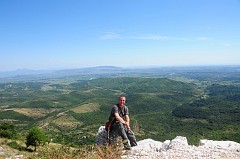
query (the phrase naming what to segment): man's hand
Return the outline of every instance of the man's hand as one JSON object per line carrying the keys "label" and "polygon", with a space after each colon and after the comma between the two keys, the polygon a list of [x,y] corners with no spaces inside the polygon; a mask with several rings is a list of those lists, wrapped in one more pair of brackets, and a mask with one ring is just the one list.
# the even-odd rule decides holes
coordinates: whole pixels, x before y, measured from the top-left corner
{"label": "man's hand", "polygon": [[130,130],[130,120],[128,115],[126,115],[126,120],[128,121],[124,121],[124,119],[120,117],[118,113],[115,113],[115,116],[118,121],[123,124],[126,125],[127,129]]}
{"label": "man's hand", "polygon": [[130,129],[130,123],[128,122],[126,122],[126,126],[129,131]]}

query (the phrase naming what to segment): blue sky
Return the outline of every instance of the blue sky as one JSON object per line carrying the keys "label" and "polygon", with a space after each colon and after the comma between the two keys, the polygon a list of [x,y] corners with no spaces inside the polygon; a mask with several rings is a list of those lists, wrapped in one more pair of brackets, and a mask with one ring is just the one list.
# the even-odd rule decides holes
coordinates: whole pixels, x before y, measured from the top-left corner
{"label": "blue sky", "polygon": [[122,67],[143,66],[178,66],[201,65],[240,65],[240,0],[84,0],[0,0],[0,71],[20,69],[49,69],[76,68],[98,66],[118,66]]}

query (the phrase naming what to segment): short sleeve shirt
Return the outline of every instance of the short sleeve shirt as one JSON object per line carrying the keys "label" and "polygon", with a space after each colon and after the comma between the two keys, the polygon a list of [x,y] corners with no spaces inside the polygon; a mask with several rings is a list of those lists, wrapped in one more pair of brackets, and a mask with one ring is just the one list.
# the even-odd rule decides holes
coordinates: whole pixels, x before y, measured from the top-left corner
{"label": "short sleeve shirt", "polygon": [[109,121],[112,121],[113,123],[116,122],[115,115],[115,113],[118,113],[121,118],[123,118],[127,115],[129,115],[128,107],[126,106],[125,106],[121,109],[118,104],[117,104],[113,106],[111,112],[110,116],[109,117]]}

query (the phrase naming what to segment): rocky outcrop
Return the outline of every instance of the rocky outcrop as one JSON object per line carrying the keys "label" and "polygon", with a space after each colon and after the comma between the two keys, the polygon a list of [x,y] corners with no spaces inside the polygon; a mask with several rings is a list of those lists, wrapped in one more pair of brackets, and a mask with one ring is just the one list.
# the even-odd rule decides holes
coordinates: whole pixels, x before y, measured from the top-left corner
{"label": "rocky outcrop", "polygon": [[202,140],[200,141],[199,146],[188,145],[188,143],[186,137],[178,136],[172,140],[167,140],[162,143],[162,142],[155,141],[151,139],[146,139],[138,142],[138,146],[134,147],[132,147],[132,150],[123,152],[125,153],[122,157],[122,158],[131,159],[159,159],[157,158],[166,159],[224,159],[228,158],[233,159],[240,159],[240,144],[232,141],[222,141]]}
{"label": "rocky outcrop", "polygon": [[[189,145],[186,137],[181,136],[177,136],[177,137],[171,140],[167,140],[163,142],[155,141],[151,139],[147,139],[138,141],[138,145],[127,151],[123,151],[122,159],[160,159],[158,158],[165,159],[227,159],[225,158],[234,159],[240,159],[240,144],[236,142],[230,141],[222,141],[204,140],[200,140],[199,146]],[[97,136],[97,145],[105,145],[107,141],[107,133],[104,126],[101,126],[98,131]]]}
{"label": "rocky outcrop", "polygon": [[99,145],[106,145],[107,142],[107,138],[108,134],[106,130],[105,131],[105,126],[100,126],[96,136],[97,136],[96,140],[96,144]]}
{"label": "rocky outcrop", "polygon": [[240,151],[240,144],[236,142],[230,141],[217,141],[209,140],[203,139],[205,140],[200,140],[199,145],[200,146],[202,146],[206,148],[214,148],[223,149],[235,151]]}

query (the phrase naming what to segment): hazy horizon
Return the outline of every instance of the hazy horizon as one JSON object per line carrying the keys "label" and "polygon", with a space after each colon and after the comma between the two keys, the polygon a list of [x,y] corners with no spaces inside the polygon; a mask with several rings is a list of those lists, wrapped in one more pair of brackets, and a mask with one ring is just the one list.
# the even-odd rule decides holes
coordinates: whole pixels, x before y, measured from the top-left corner
{"label": "hazy horizon", "polygon": [[84,67],[79,67],[63,68],[65,67],[59,68],[51,68],[39,69],[23,68],[12,70],[0,70],[0,73],[16,72],[33,71],[37,71],[35,72],[42,71],[55,71],[70,70],[87,69],[95,68],[106,67],[114,67],[124,69],[149,69],[172,68],[197,68],[204,67],[202,68],[210,67],[208,68],[217,67],[240,67],[240,65],[176,65],[154,66],[127,66],[123,67],[117,66],[112,66],[108,65],[110,66],[91,66],[87,67],[83,66]]}
{"label": "hazy horizon", "polygon": [[0,53],[1,57],[0,68],[0,72],[25,69],[36,70],[45,70],[74,69],[78,68],[102,66],[131,67],[158,67],[205,66],[228,65],[240,65],[240,23],[239,19],[240,15],[240,1],[236,0],[201,0],[196,1],[186,0],[182,1],[174,0],[161,1],[157,0],[143,1],[131,0],[111,1],[105,0],[99,1],[95,0],[83,1],[74,0],[70,1],[62,0],[53,0],[49,1],[45,0],[38,1],[16,0],[0,0],[0,18],[1,22],[0,33]]}

